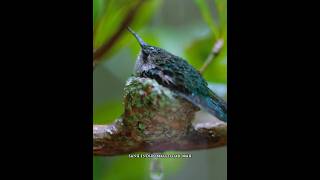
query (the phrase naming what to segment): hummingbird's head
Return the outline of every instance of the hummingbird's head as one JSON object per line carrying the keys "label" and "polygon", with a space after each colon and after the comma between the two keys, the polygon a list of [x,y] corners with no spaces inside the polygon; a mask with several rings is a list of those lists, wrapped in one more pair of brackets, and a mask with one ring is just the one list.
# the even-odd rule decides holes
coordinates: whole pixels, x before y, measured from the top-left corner
{"label": "hummingbird's head", "polygon": [[144,70],[146,70],[150,68],[153,68],[153,63],[157,58],[158,60],[159,53],[160,55],[163,50],[162,49],[154,46],[152,46],[144,42],[140,36],[128,27],[128,31],[135,37],[141,47],[141,51],[136,62],[135,71],[138,73]]}
{"label": "hummingbird's head", "polygon": [[135,37],[141,47],[141,52],[144,57],[145,60],[148,56],[150,57],[159,53],[161,50],[160,48],[153,46],[150,45],[144,42],[140,36],[131,29],[128,26],[128,31]]}

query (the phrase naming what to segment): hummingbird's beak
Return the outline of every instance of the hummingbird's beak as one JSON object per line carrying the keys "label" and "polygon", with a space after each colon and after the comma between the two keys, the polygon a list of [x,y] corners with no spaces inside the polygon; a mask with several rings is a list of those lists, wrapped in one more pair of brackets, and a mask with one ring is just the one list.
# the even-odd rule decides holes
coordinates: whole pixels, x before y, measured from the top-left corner
{"label": "hummingbird's beak", "polygon": [[142,48],[148,45],[147,44],[147,43],[144,42],[140,36],[131,29],[132,28],[127,27],[128,31],[136,38]]}

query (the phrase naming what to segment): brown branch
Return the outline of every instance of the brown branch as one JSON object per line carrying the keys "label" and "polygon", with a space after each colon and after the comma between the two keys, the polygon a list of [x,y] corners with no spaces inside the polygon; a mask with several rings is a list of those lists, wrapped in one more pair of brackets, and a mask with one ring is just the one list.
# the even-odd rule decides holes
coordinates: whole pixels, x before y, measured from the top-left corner
{"label": "brown branch", "polygon": [[220,52],[224,44],[223,40],[222,39],[218,39],[220,40],[217,40],[213,46],[211,51],[210,52],[203,65],[200,69],[199,72],[202,74],[210,64]]}
{"label": "brown branch", "polygon": [[97,63],[98,63],[99,59],[103,57],[111,48],[121,36],[122,32],[123,33],[133,20],[135,16],[142,4],[143,4],[144,0],[140,0],[128,13],[125,18],[122,22],[120,26],[113,36],[107,41],[103,43],[100,47],[93,52],[93,58],[94,64],[93,62],[94,68]]}
{"label": "brown branch", "polygon": [[139,141],[132,137],[129,131],[125,130],[121,127],[115,128],[118,127],[114,124],[110,125],[94,125],[93,128],[93,151],[94,155],[102,155],[107,156],[118,155],[137,152],[159,152],[171,150],[184,151],[196,150],[213,148],[225,146],[227,143],[227,124],[223,122],[218,123],[209,123],[200,125],[202,128],[195,129],[194,125],[190,130],[190,134],[186,135],[185,137],[181,137],[181,139],[177,139],[173,142],[169,139],[156,142],[151,144],[143,141],[143,138]]}
{"label": "brown branch", "polygon": [[160,85],[156,81],[146,78],[132,78],[128,80],[125,89],[125,109],[124,114],[111,125],[93,125],[93,154],[109,156],[137,152],[158,152],[170,150],[192,150],[213,148],[226,145],[227,141],[227,124],[206,113],[198,112],[199,109],[187,101],[176,96],[172,91]]}

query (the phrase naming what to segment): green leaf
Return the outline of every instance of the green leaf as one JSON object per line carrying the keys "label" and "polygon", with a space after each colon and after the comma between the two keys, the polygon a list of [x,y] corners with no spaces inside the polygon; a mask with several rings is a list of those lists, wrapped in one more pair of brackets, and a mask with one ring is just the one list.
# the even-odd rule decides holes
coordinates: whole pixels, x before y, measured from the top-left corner
{"label": "green leaf", "polygon": [[[118,1],[115,1],[111,7],[107,9],[101,20],[98,24],[95,30],[94,48],[98,48],[105,42],[112,37],[126,17],[129,11],[135,6],[138,1],[134,0],[122,0]],[[142,5],[136,15],[133,21],[130,26],[136,31],[137,31],[147,23],[155,12],[157,7],[163,2],[160,0],[146,0]],[[132,39],[132,35],[128,33],[124,32],[121,36],[113,46],[103,58],[104,59],[108,59],[121,48],[127,45]]]}
{"label": "green leaf", "polygon": [[[160,5],[162,1],[156,0],[148,0],[142,5],[134,20],[131,25],[131,28],[135,30],[136,32],[144,26],[149,21],[156,10],[156,8]],[[128,42],[134,42],[135,47],[140,47],[133,41],[136,41],[130,33],[125,32],[116,44],[112,48],[108,56],[105,57],[107,57],[112,55],[116,52],[121,48],[129,44]],[[150,43],[150,44],[154,43],[156,45],[154,37],[155,37],[153,34],[149,33],[145,33],[142,35],[141,33],[141,35],[145,41]]]}
{"label": "green leaf", "polygon": [[227,0],[215,0],[215,6],[217,10],[218,14],[219,20],[220,31],[224,34],[226,34],[227,30]]}
{"label": "green leaf", "polygon": [[93,0],[93,24],[95,25],[98,20],[103,13],[105,5],[105,0]]}
{"label": "green leaf", "polygon": [[219,32],[219,28],[217,24],[214,20],[210,12],[209,6],[208,5],[205,0],[194,0],[200,11],[203,19],[208,25],[212,31],[212,32],[216,38],[220,36]]}
{"label": "green leaf", "polygon": [[101,18],[94,30],[95,34],[94,44],[94,48],[98,48],[100,46],[113,35],[118,28],[130,9],[134,6],[136,1],[127,1],[127,5],[123,4],[123,1],[114,1],[116,2],[111,1],[110,3],[112,3]]}

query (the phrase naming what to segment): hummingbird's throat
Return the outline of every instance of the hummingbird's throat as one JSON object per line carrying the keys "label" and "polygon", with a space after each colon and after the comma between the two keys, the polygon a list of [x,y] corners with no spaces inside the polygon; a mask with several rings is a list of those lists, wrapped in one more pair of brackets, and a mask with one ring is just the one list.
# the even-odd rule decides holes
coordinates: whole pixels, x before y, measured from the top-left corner
{"label": "hummingbird's throat", "polygon": [[143,71],[147,71],[153,68],[155,68],[155,65],[150,62],[146,59],[145,55],[142,51],[141,49],[140,53],[137,58],[135,65],[135,70],[134,68],[135,73],[139,74],[138,75],[142,73]]}

